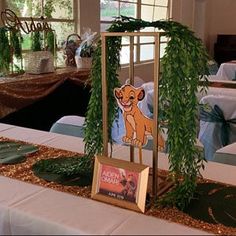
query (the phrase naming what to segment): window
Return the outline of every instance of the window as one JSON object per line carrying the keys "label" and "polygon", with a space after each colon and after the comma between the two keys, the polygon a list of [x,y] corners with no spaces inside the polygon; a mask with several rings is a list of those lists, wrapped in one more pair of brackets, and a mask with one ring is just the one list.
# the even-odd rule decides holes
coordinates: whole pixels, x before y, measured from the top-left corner
{"label": "window", "polygon": [[[110,26],[112,21],[117,17],[122,15],[137,18],[148,21],[155,21],[169,18],[170,0],[100,0],[101,31],[104,32]],[[136,37],[135,40],[134,52],[135,54],[134,58],[136,63],[145,62],[153,59],[154,55],[154,37]],[[129,39],[124,37],[122,39],[121,64],[129,63]],[[161,40],[161,50],[160,54],[163,55],[167,40],[166,38],[162,37]],[[148,31],[155,31],[155,28],[147,28],[141,31],[143,32]]]}
{"label": "window", "polygon": [[[48,22],[51,26],[51,27],[56,33],[57,45],[60,47],[63,41],[65,41],[67,36],[75,32],[76,32],[75,16],[74,11],[76,0],[5,0],[5,6],[15,12],[21,21],[31,22],[31,16],[35,22],[40,21],[40,17],[42,16],[46,17]],[[23,39],[22,49],[25,51],[29,50],[31,47],[31,34],[25,34],[21,31]],[[63,58],[62,57],[62,53],[58,51],[57,55],[58,59],[58,63],[61,64],[60,61],[62,62]]]}

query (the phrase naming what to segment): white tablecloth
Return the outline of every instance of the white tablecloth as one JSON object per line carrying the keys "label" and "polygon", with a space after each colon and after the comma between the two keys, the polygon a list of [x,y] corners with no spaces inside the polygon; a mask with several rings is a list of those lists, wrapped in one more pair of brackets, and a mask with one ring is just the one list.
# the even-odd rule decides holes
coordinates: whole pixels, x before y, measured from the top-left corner
{"label": "white tablecloth", "polygon": [[233,143],[217,150],[214,156],[214,161],[231,165],[235,165],[236,167],[236,142]]}
{"label": "white tablecloth", "polygon": [[227,62],[229,63],[222,63],[219,68],[217,73],[216,76],[224,78],[226,80],[235,80],[236,78],[236,63],[232,62]]}
{"label": "white tablecloth", "polygon": [[[178,224],[155,218],[100,202],[37,186],[16,180],[0,176],[0,234],[45,234],[50,235],[57,234],[78,234],[90,234],[119,235],[123,234],[142,235],[199,235],[208,234],[207,232],[191,228]],[[6,137],[41,144],[73,151],[82,152],[83,148],[82,139],[75,137],[68,136],[12,126],[0,124],[0,135]],[[206,178],[231,184],[235,184],[236,174],[236,167],[214,163],[208,163],[202,175]],[[124,146],[115,146],[113,154],[114,157],[121,157],[127,160],[129,159],[129,148]],[[163,169],[168,169],[168,158],[163,153],[159,155],[159,167]],[[148,150],[143,150],[143,159],[145,163],[151,165],[152,161],[152,152]]]}

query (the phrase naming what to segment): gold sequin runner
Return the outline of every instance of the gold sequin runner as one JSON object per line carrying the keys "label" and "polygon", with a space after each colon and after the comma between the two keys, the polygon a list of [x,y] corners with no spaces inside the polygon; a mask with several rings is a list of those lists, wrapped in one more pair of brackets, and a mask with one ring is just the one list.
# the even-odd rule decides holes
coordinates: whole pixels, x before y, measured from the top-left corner
{"label": "gold sequin runner", "polygon": [[[37,145],[33,144],[40,149],[35,153],[27,155],[27,160],[23,163],[12,165],[6,165],[0,164],[0,175],[16,179],[33,184],[39,185],[59,191],[65,192],[86,198],[90,198],[91,186],[86,187],[72,186],[66,186],[52,182],[48,182],[44,180],[39,178],[33,174],[32,167],[34,163],[38,161],[43,159],[56,158],[63,156],[71,157],[77,155],[83,155],[74,152],[63,150],[53,148],[41,145]],[[148,215],[174,222],[216,234],[225,235],[236,235],[236,228],[227,227],[223,225],[219,224],[210,224],[203,221],[197,220],[190,217],[190,216],[175,208],[161,208],[152,207],[146,210],[145,215]],[[0,141],[16,141],[18,140],[10,140],[6,138],[1,137]],[[207,182],[209,182],[206,179],[201,181]],[[21,143],[26,143],[26,142],[17,141]]]}

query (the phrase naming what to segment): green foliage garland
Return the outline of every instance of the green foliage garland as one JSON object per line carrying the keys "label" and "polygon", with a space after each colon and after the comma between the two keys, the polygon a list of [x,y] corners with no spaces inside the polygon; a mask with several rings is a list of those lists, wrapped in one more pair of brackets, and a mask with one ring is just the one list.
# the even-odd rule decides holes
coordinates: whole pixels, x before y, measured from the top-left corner
{"label": "green foliage garland", "polygon": [[49,50],[54,56],[55,50],[55,45],[56,47],[55,42],[55,35],[53,31],[50,31],[46,32],[47,48],[48,52]]}
{"label": "green foliage garland", "polygon": [[13,48],[13,52],[16,58],[18,59],[22,59],[22,51],[21,44],[23,40],[23,38],[21,36],[19,31],[15,31],[13,30],[10,35],[11,35],[10,39],[12,48]]}
{"label": "green foliage garland", "polygon": [[32,40],[31,50],[34,51],[41,51],[42,49],[42,44],[41,35],[39,31],[35,31],[37,32],[34,32],[31,34]]}
{"label": "green foliage garland", "polygon": [[4,74],[8,74],[10,71],[10,66],[11,62],[13,66],[13,58],[14,56],[18,59],[22,60],[22,51],[21,46],[22,38],[20,34],[20,32],[12,30],[13,29],[8,29],[4,27],[2,28],[0,28],[0,53],[1,51],[0,58],[0,73],[4,75]]}
{"label": "green foliage garland", "polygon": [[[102,153],[103,144],[102,133],[102,104],[101,99],[102,95],[101,72],[101,41],[99,41],[98,46],[93,56],[93,64],[91,73],[90,77],[91,81],[91,95],[88,107],[89,107],[87,113],[85,121],[85,135],[84,139],[85,143],[85,152],[89,157],[93,157],[95,154]],[[121,47],[121,37],[111,37],[107,42],[106,48],[107,52],[107,80],[108,112],[108,129],[111,130],[113,120],[114,120],[116,115],[117,107],[115,99],[113,95],[113,89],[120,85],[118,78],[117,70],[120,66],[119,59],[119,54]],[[111,134],[109,132],[109,140],[112,144]]]}
{"label": "green foliage garland", "polygon": [[[165,113],[165,120],[168,120],[168,138],[169,158],[170,166],[169,171],[175,183],[175,187],[163,198],[162,203],[183,209],[189,202],[192,198],[195,190],[197,177],[200,173],[200,169],[205,166],[203,164],[203,159],[195,145],[197,132],[196,127],[197,99],[195,94],[197,90],[200,77],[207,81],[204,75],[208,73],[207,64],[208,56],[202,42],[185,26],[177,22],[171,21],[163,21],[147,22],[140,19],[135,19],[126,17],[122,17],[115,20],[108,31],[115,32],[137,31],[146,27],[154,27],[164,31],[166,36],[170,39],[164,56],[162,59],[162,67],[163,71],[160,83],[160,107],[164,107],[168,103]],[[101,42],[98,46],[93,57],[93,65],[90,78],[92,87],[91,92],[91,97],[88,108],[85,124],[85,152],[91,157],[96,154],[102,153],[102,96],[101,73]],[[108,90],[108,118],[109,140],[112,144],[110,130],[117,111],[117,106],[113,94],[113,89],[119,85],[117,71],[119,67],[119,54],[121,46],[121,39],[118,37],[108,37],[107,42],[107,76]]]}
{"label": "green foliage garland", "polygon": [[196,94],[198,88],[200,76],[206,79],[204,75],[208,74],[207,62],[208,56],[200,40],[195,38],[194,34],[185,27],[172,22],[172,29],[167,35],[170,39],[164,57],[162,58],[163,72],[161,79],[160,92],[160,101],[163,105],[167,100],[169,103],[169,108],[165,111],[168,122],[168,136],[169,158],[170,166],[169,170],[175,183],[175,188],[165,196],[163,203],[176,206],[182,209],[186,206],[193,197],[195,191],[197,178],[200,174],[200,169],[204,168],[203,161],[203,157],[195,145],[197,134],[196,117],[198,105]]}
{"label": "green foliage garland", "polygon": [[9,68],[11,61],[11,52],[10,45],[8,37],[8,32],[6,28],[0,28],[0,62],[0,73],[7,73],[9,72]]}

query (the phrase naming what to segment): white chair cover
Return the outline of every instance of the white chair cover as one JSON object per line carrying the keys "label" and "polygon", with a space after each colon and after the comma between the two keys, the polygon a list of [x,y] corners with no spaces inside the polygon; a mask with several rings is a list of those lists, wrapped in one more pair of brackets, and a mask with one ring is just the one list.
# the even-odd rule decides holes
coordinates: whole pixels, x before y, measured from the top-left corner
{"label": "white chair cover", "polygon": [[[214,158],[215,151],[223,147],[221,137],[221,131],[222,123],[218,122],[212,122],[204,121],[200,120],[200,130],[198,138],[202,143],[204,146],[205,158],[208,160],[213,160]],[[236,97],[225,96],[219,95],[220,96],[214,95],[210,95],[203,97],[200,101],[201,104],[209,104],[211,108],[214,108],[214,105],[218,105],[219,108],[223,111],[224,117],[226,121],[231,119],[236,118]],[[229,137],[229,143],[231,143],[236,142],[236,125],[234,124],[230,124]]]}

